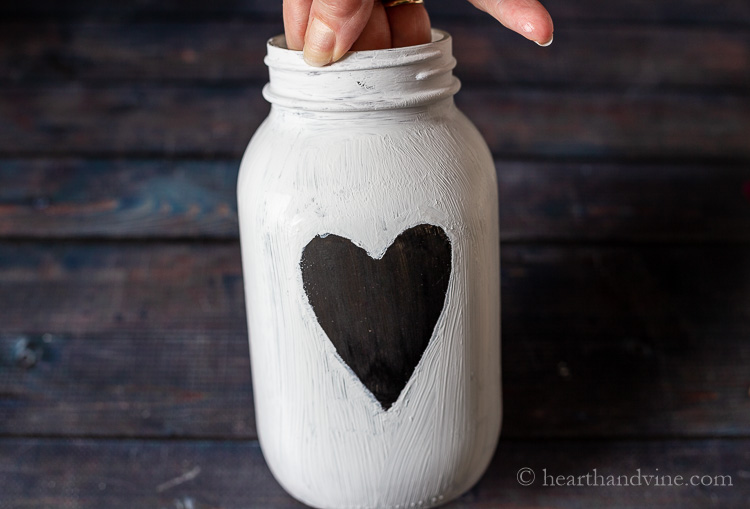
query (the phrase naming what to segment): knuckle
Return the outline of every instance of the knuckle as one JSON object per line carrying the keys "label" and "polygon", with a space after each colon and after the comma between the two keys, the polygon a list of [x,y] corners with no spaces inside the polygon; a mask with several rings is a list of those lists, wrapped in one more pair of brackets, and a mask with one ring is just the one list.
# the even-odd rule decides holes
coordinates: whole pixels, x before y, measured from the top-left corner
{"label": "knuckle", "polygon": [[[319,0],[317,7],[317,13],[329,19],[338,20],[350,18],[356,14],[368,1],[369,0]],[[372,4],[372,0],[368,2]]]}

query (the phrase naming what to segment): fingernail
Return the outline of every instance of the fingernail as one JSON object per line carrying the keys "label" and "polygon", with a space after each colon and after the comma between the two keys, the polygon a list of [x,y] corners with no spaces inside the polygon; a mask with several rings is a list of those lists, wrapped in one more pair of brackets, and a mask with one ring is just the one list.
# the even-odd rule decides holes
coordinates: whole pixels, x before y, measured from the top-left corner
{"label": "fingernail", "polygon": [[535,40],[536,44],[537,44],[542,47],[546,47],[552,44],[553,40],[553,34],[546,43],[540,43],[536,41]]}
{"label": "fingernail", "polygon": [[329,64],[332,60],[336,39],[334,31],[324,23],[316,18],[310,24],[307,30],[303,52],[304,59],[309,65],[319,67]]}

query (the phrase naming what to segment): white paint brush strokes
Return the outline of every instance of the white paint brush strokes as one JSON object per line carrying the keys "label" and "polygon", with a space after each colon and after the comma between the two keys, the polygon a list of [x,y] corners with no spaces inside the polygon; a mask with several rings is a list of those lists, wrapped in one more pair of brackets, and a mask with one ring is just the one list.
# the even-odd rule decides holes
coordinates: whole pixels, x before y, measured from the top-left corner
{"label": "white paint brush strokes", "polygon": [[[254,136],[243,159],[237,186],[257,425],[262,451],[275,477],[291,495],[312,506],[322,508],[392,508],[431,507],[451,500],[470,488],[484,472],[496,446],[501,418],[499,331],[499,248],[496,180],[491,155],[475,127],[455,108],[452,97],[460,86],[452,74],[451,39],[446,33],[434,30],[431,44],[406,48],[353,53],[334,65],[317,70],[304,64],[301,53],[284,49],[283,36],[269,40],[267,60],[272,78],[263,93],[274,104],[270,114]],[[451,240],[453,269],[444,307],[426,351],[396,403],[386,412],[337,354],[320,325],[303,289],[300,262],[303,248],[317,235],[335,234],[349,239],[377,259],[402,231],[423,223],[441,226]]]}

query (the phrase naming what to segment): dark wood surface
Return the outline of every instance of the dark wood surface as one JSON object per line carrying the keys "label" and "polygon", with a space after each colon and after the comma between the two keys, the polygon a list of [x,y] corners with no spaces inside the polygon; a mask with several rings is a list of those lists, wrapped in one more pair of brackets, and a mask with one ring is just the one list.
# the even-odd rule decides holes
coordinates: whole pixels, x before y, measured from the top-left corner
{"label": "dark wood surface", "polygon": [[[498,29],[492,21],[478,21],[471,23],[444,22],[454,39],[454,51],[458,62],[457,75],[468,82],[498,86],[531,85],[535,87],[625,89],[637,86],[651,90],[735,91],[741,93],[750,85],[750,72],[743,63],[750,40],[748,31],[709,26],[579,26],[563,24],[555,32],[555,52],[522,43],[513,32]],[[1,23],[3,43],[14,48],[14,52],[0,52],[0,84],[63,82],[85,79],[89,83],[150,81],[176,83],[184,81],[207,84],[232,83],[264,83],[267,78],[266,68],[257,64],[265,54],[265,41],[283,30],[277,22],[227,21],[136,22],[125,25],[115,22],[29,22]]]}
{"label": "dark wood surface", "polygon": [[[500,92],[483,86],[474,86],[470,93],[460,95],[456,102],[480,129],[493,152],[500,157],[562,157],[655,159],[750,159],[750,96],[729,94],[702,96],[690,94],[658,94],[636,90],[628,93],[537,90],[516,90]],[[19,156],[66,155],[152,157],[160,153],[165,157],[240,157],[253,133],[269,110],[259,86],[229,85],[221,87],[151,84],[74,85],[11,86],[3,90],[4,101],[0,105],[0,116],[3,120],[3,135],[0,139],[0,152]]]}
{"label": "dark wood surface", "polygon": [[[257,442],[241,441],[83,440],[42,439],[2,439],[0,443],[0,472],[18,472],[14,458],[24,458],[23,471],[14,475],[3,493],[7,507],[78,507],[194,509],[224,508],[235,509],[301,508],[305,507],[288,496],[275,481],[266,467]],[[501,508],[509,507],[628,508],[660,507],[677,509],[742,508],[750,505],[750,493],[740,485],[748,482],[747,466],[750,461],[750,439],[716,440],[701,439],[687,442],[679,440],[651,441],[630,440],[584,441],[569,440],[545,441],[502,441],[485,477],[467,494],[445,507],[449,509]],[[589,483],[595,483],[594,470],[600,475],[626,476],[638,482],[637,474],[683,476],[683,483],[698,482],[709,471],[712,477],[703,481],[713,486],[667,486],[646,488],[635,486],[552,486],[558,475],[591,475]],[[531,486],[522,486],[516,481],[518,470],[532,468],[537,478]],[[733,475],[732,487],[727,481],[716,475]]]}
{"label": "dark wood surface", "polygon": [[[543,50],[494,24],[463,0],[430,2],[434,24],[453,33],[463,87],[457,101],[485,135],[495,155],[501,201],[504,429],[497,455],[482,482],[450,508],[543,507],[695,507],[744,508],[750,506],[750,4],[746,0],[546,1],[556,23],[555,44]],[[299,508],[272,479],[256,442],[237,228],[235,182],[240,154],[269,107],[258,94],[266,78],[263,41],[280,31],[280,2],[253,0],[134,0],[123,2],[37,0],[0,3],[0,508]],[[732,487],[568,487],[520,486],[515,477],[523,466],[562,475],[655,473],[674,475],[732,475]]]}
{"label": "dark wood surface", "polygon": [[[181,241],[174,243],[0,243],[0,321],[3,325],[0,389],[0,433],[7,435],[203,437],[255,438],[239,247],[236,243],[198,245]],[[750,434],[750,383],[746,361],[750,358],[750,264],[750,247],[722,245],[690,246],[557,246],[512,244],[502,247],[504,430],[505,437],[689,437],[712,436],[742,437]]]}
{"label": "dark wood surface", "polygon": [[[17,17],[31,16],[35,18],[68,16],[90,18],[110,17],[128,21],[146,18],[165,17],[169,19],[190,18],[242,18],[263,19],[263,15],[276,20],[281,13],[281,2],[262,0],[215,0],[211,2],[200,0],[137,0],[104,3],[97,0],[69,0],[65,2],[54,0],[36,0],[32,2],[7,2],[0,5],[0,14]],[[548,0],[545,4],[555,18],[563,22],[572,24],[589,22],[630,23],[634,22],[671,24],[678,23],[709,23],[734,27],[747,27],[750,23],[750,6],[743,0],[726,0],[720,3],[709,0],[665,0],[661,2],[651,2],[644,0],[624,0],[611,4],[604,4],[597,0],[580,0],[574,3],[563,0]],[[450,20],[454,19],[485,20],[484,15],[465,2],[435,2],[429,7],[433,20]]]}
{"label": "dark wood surface", "polygon": [[[534,161],[502,158],[496,161],[500,200],[501,239],[508,242],[597,240],[601,241],[676,242],[750,242],[750,163],[661,163],[566,161]],[[238,239],[236,192],[237,160],[161,159],[128,159],[32,158],[0,159],[0,225],[3,238],[172,239],[187,238]]]}

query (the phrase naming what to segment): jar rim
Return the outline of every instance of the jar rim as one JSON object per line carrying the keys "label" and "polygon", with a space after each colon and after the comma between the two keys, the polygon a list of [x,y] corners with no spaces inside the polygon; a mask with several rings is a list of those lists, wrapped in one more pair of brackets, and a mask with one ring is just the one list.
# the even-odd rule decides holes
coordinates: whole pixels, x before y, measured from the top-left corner
{"label": "jar rim", "polygon": [[305,62],[301,51],[287,49],[283,34],[268,40],[265,62],[269,69],[270,80],[263,92],[265,98],[275,105],[297,109],[320,111],[368,111],[404,108],[425,105],[453,95],[460,89],[460,83],[452,72],[457,62],[452,55],[452,38],[447,32],[432,28],[432,42],[399,48],[348,52],[341,60],[323,67],[312,67]]}
{"label": "jar rim", "polygon": [[[402,66],[437,58],[441,55],[444,45],[452,43],[450,34],[440,29],[432,28],[431,32],[432,38],[430,42],[406,47],[371,50],[349,51],[338,61],[323,67],[314,68],[316,72],[335,72],[373,69]],[[264,61],[268,67],[289,70],[309,71],[313,69],[303,61],[302,50],[291,50],[286,47],[286,38],[283,33],[270,38],[267,42],[267,55]]]}

